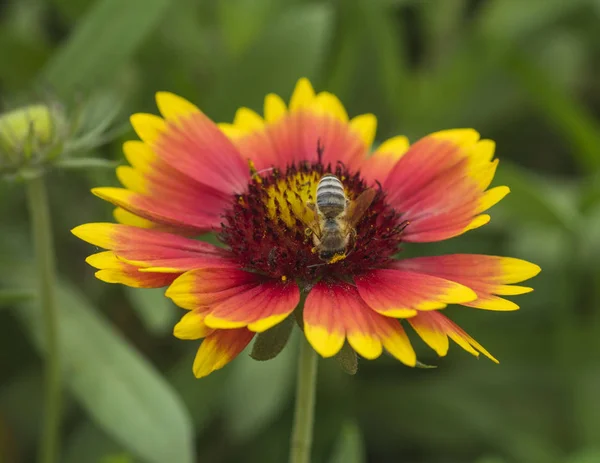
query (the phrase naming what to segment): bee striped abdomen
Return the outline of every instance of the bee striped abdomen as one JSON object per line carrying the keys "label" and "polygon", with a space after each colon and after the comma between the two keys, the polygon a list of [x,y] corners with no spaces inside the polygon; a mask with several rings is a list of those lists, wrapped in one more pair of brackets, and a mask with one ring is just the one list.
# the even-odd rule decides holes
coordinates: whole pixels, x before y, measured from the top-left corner
{"label": "bee striped abdomen", "polygon": [[317,187],[316,201],[319,211],[327,217],[335,217],[344,212],[346,205],[346,198],[343,186],[341,182],[335,175],[327,174],[321,178]]}

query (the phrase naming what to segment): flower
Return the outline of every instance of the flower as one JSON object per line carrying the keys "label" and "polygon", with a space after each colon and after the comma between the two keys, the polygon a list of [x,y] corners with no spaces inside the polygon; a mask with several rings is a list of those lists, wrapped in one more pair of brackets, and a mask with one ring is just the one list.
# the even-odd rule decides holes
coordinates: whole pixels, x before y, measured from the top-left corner
{"label": "flower", "polygon": [[21,169],[36,167],[41,164],[59,150],[63,142],[66,125],[63,110],[57,105],[34,104],[14,109],[6,112],[0,116],[0,175],[13,175]]}
{"label": "flower", "polygon": [[[336,355],[347,342],[362,358],[375,359],[385,350],[404,364],[415,367],[417,358],[403,327],[409,324],[440,357],[447,354],[450,339],[475,356],[481,353],[497,362],[481,345],[440,312],[449,304],[499,311],[517,310],[518,305],[500,296],[528,293],[532,288],[512,285],[535,276],[541,268],[525,261],[508,257],[462,254],[404,259],[396,258],[400,244],[446,240],[486,224],[491,217],[483,213],[510,192],[505,185],[489,189],[498,161],[493,159],[495,144],[471,129],[448,130],[429,135],[411,145],[401,136],[388,139],[369,155],[375,137],[376,119],[371,113],[350,119],[340,101],[329,92],[315,93],[307,78],[299,80],[288,105],[274,93],[265,97],[264,118],[247,108],[238,109],[232,124],[215,124],[193,104],[171,93],[157,92],[156,101],[162,117],[149,114],[134,114],[130,120],[141,141],[126,141],[123,151],[131,166],[119,166],[116,174],[125,188],[95,188],[92,193],[116,205],[115,217],[119,224],[99,223],[80,225],[72,233],[89,243],[108,250],[88,257],[100,280],[137,287],[167,287],[166,295],[187,312],[173,329],[176,338],[202,340],[192,368],[197,378],[207,375],[235,358],[256,337],[284,321],[298,308],[306,339],[323,358]],[[317,184],[325,173],[333,173],[342,183],[351,202],[370,187],[376,192],[350,239],[347,251],[326,262],[319,258],[309,224],[314,217],[308,203],[314,202]],[[221,248],[195,238],[205,232],[218,232]]]}
{"label": "flower", "polygon": [[101,159],[81,157],[85,153],[109,140],[116,130],[112,126],[120,107],[117,101],[108,94],[95,94],[76,103],[64,102],[52,97],[40,98],[31,104],[9,110],[0,115],[0,178],[19,179],[36,177],[51,168],[74,169],[90,167],[114,167],[115,163]]}

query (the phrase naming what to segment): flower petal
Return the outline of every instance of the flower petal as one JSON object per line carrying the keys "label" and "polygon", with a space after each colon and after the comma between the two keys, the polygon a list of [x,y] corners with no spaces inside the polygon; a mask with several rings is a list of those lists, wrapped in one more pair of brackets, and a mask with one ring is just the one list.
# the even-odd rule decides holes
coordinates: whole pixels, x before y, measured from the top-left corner
{"label": "flower petal", "polygon": [[146,219],[140,217],[122,208],[118,207],[113,210],[113,216],[117,222],[121,224],[134,226],[140,228],[160,228],[160,225],[156,223]]}
{"label": "flower petal", "polygon": [[315,97],[315,93],[313,88],[310,82],[307,78],[300,78],[297,83],[291,97],[289,106],[291,111],[296,111],[300,109],[305,108],[309,106],[313,103]]}
{"label": "flower petal", "polygon": [[487,223],[490,217],[480,214],[504,197],[508,192],[507,187],[501,187],[488,194],[484,193],[495,172],[497,162],[492,160],[494,145],[487,140],[479,141],[479,134],[471,129],[456,129],[432,134],[420,140],[409,148],[395,165],[384,184],[390,202],[403,216],[409,223],[404,233],[404,241],[421,242],[438,241],[456,236]]}
{"label": "flower petal", "polygon": [[228,252],[211,244],[159,231],[143,229],[126,225],[107,223],[92,223],[79,226],[72,230],[73,234],[83,240],[99,247],[112,250],[122,260],[137,267],[143,267],[141,271],[165,273],[182,273],[188,270],[206,267],[234,267],[238,265],[229,258]]}
{"label": "flower petal", "polygon": [[267,123],[274,123],[284,117],[287,112],[287,108],[285,103],[282,98],[275,94],[269,94],[265,97],[264,104],[264,116]]}
{"label": "flower petal", "polygon": [[257,275],[248,272],[237,270],[211,269],[200,269],[189,271],[178,277],[168,289],[164,295],[170,298],[179,306],[185,309],[192,310],[202,307],[209,307],[213,306],[235,294],[252,287],[256,284]]}
{"label": "flower petal", "polygon": [[409,339],[399,321],[388,317],[380,316],[375,314],[375,318],[378,328],[377,328],[384,347],[390,354],[403,363],[408,366],[414,367],[416,364],[416,354],[411,344]]}
{"label": "flower petal", "polygon": [[194,340],[203,338],[209,335],[215,331],[204,324],[204,319],[206,314],[204,310],[200,309],[195,310],[192,310],[186,313],[174,327],[173,333],[175,337],[185,340]]}
{"label": "flower petal", "polygon": [[92,189],[93,194],[119,207],[140,218],[155,224],[160,224],[170,229],[177,228],[183,233],[190,233],[193,229],[197,234],[217,229],[220,225],[219,218],[215,215],[206,213],[199,207],[189,208],[183,203],[172,202],[166,197],[149,196],[127,189],[111,187],[101,187]]}
{"label": "flower petal", "polygon": [[479,352],[483,354],[495,363],[500,363],[488,351],[451,320],[437,311],[431,312],[421,312],[416,316],[408,320],[415,330],[424,341],[426,343],[441,356],[445,356],[448,349],[448,337],[465,350],[475,356],[479,356]]}
{"label": "flower petal", "polygon": [[476,298],[476,294],[467,287],[455,282],[437,277],[415,272],[390,269],[381,269],[370,271],[354,278],[361,297],[372,309],[381,314],[389,317],[404,318],[412,317],[419,311],[435,310],[443,308],[448,304],[472,301]]}
{"label": "flower petal", "polygon": [[[206,185],[222,193],[231,193],[243,191],[249,178],[249,170],[247,164],[235,147],[229,140],[209,118],[200,111],[187,112],[184,117],[179,109],[175,109],[176,121],[171,120],[165,121],[155,116],[144,114],[134,114],[130,119],[134,128],[142,140],[147,143],[160,159],[183,175],[190,177],[199,183]],[[173,109],[166,110],[168,115]]]}
{"label": "flower petal", "polygon": [[373,143],[376,135],[377,121],[376,117],[372,114],[363,114],[352,118],[349,123],[351,129],[357,133],[363,141],[364,145],[369,148]]}
{"label": "flower petal", "polygon": [[172,298],[176,304],[189,309],[209,307],[204,321],[210,328],[227,329],[245,327],[255,332],[263,332],[279,323],[289,315],[299,303],[300,297],[299,289],[295,283],[268,280],[259,275],[233,269],[210,269],[190,271],[178,278],[167,291],[166,295]]}
{"label": "flower petal", "polygon": [[240,329],[216,330],[205,338],[197,352],[193,365],[193,371],[196,378],[205,377],[214,371],[222,368],[241,353],[254,337],[254,333],[245,328]]}
{"label": "flower petal", "polygon": [[151,146],[167,129],[166,121],[160,117],[153,114],[143,113],[137,113],[130,116],[130,122],[140,139]]}
{"label": "flower petal", "polygon": [[320,92],[316,97],[311,106],[311,110],[319,114],[328,114],[344,123],[348,123],[348,115],[341,101],[334,95],[328,92]]}
{"label": "flower petal", "polygon": [[148,272],[140,272],[138,268],[124,262],[120,259],[111,251],[104,251],[90,256],[85,260],[90,266],[100,269],[94,275],[100,280],[109,283],[123,284],[127,286],[138,288],[156,288],[168,286],[174,281],[177,276],[176,274],[172,274]]}
{"label": "flower petal", "polygon": [[201,112],[199,108],[187,100],[170,92],[157,92],[155,96],[158,109],[163,117],[170,122],[176,122],[180,119],[189,117],[191,115],[196,114]]}
{"label": "flower petal", "polygon": [[360,298],[355,288],[347,284],[341,284],[337,286],[338,301],[343,309],[346,338],[351,347],[360,355],[367,359],[376,359],[381,355],[383,347],[377,329],[374,319],[375,314],[368,308]]}
{"label": "flower petal", "polygon": [[371,185],[374,181],[378,181],[383,184],[395,165],[406,152],[410,145],[407,137],[403,136],[397,136],[383,142],[372,155],[365,160],[361,168],[361,176]]}
{"label": "flower petal", "polygon": [[197,181],[173,168],[158,157],[148,145],[140,141],[129,141],[124,143],[123,150],[127,159],[131,166],[120,166],[117,170],[117,175],[122,184],[132,192],[127,192],[117,189],[94,189],[95,193],[104,199],[121,205],[136,216],[142,216],[153,223],[170,226],[190,228],[198,232],[208,231],[219,227],[222,213],[231,204],[231,195],[223,193]]}
{"label": "flower petal", "polygon": [[318,282],[310,291],[306,299],[303,311],[304,332],[307,339],[317,353],[324,357],[332,357],[340,351],[345,341],[346,331],[344,319],[345,307],[344,303],[348,304],[349,302],[343,291],[338,286],[328,284],[324,282]]}
{"label": "flower petal", "polygon": [[241,108],[236,115],[233,124],[218,124],[222,131],[236,144],[244,159],[251,159],[259,172],[272,167],[284,168],[293,163],[304,161],[313,162],[317,160],[317,146],[319,142],[324,147],[323,162],[335,166],[339,161],[349,168],[358,170],[373,142],[377,123],[375,116],[371,114],[364,114],[356,117],[349,121],[347,112],[340,100],[334,95],[328,92],[316,93],[307,78],[300,78],[290,100],[289,112],[281,98],[273,93],[266,96],[264,104],[265,119],[245,108]]}
{"label": "flower petal", "polygon": [[354,286],[344,282],[327,283],[321,281],[311,289],[306,299],[303,315],[304,323],[304,331],[307,339],[318,353],[324,357],[331,357],[340,351],[346,338],[354,350],[363,357],[369,359],[374,359],[380,356],[384,347],[394,356],[407,365],[415,365],[416,357],[411,345],[399,322],[373,312],[363,301]]}
{"label": "flower petal", "polygon": [[295,283],[264,282],[257,286],[235,295],[213,307],[206,318],[206,323],[210,326],[216,328],[223,328],[247,326],[253,332],[263,332],[284,320],[296,307],[300,300],[299,289]]}
{"label": "flower petal", "polygon": [[470,288],[476,293],[478,299],[471,301],[465,301],[460,304],[483,309],[507,311],[516,310],[520,307],[511,301],[498,297],[500,295],[512,295],[523,294],[532,290],[531,288],[511,285],[531,278],[538,274],[541,270],[539,266],[519,259],[505,257],[468,254],[454,254],[450,255],[417,258],[401,260],[393,264],[394,268],[422,273],[457,282]]}
{"label": "flower petal", "polygon": [[241,107],[237,110],[234,119],[234,125],[239,129],[245,132],[262,130],[265,125],[264,121],[260,115],[248,108]]}
{"label": "flower petal", "polygon": [[264,130],[251,132],[244,136],[239,136],[234,140],[243,158],[252,159],[258,171],[274,166],[284,168],[289,164],[303,161],[316,162],[318,158],[317,148],[319,143],[323,148],[323,162],[326,166],[330,162],[334,167],[339,161],[351,169],[358,169],[366,156],[368,148],[364,143],[360,133],[330,114],[324,114],[304,109],[290,113],[281,118],[275,123],[267,125]]}

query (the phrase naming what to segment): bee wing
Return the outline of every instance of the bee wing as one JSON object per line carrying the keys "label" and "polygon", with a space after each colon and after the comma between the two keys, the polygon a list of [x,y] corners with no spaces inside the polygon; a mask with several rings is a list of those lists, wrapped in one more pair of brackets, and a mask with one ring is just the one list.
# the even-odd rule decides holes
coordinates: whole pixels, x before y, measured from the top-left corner
{"label": "bee wing", "polygon": [[364,191],[353,201],[351,201],[348,207],[346,217],[348,223],[351,227],[355,227],[368,209],[373,201],[377,193],[377,191],[371,188],[369,188]]}
{"label": "bee wing", "polygon": [[321,232],[320,228],[319,223],[318,213],[315,205],[311,203],[307,203],[304,207],[304,213],[296,214],[296,217],[314,233],[317,237],[321,237]]}

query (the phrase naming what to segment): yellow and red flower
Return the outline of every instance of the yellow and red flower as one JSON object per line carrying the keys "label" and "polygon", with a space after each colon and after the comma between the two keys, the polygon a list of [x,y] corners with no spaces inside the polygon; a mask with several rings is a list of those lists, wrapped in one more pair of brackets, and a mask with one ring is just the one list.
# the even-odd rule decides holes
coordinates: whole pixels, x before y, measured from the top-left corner
{"label": "yellow and red flower", "polygon": [[[495,145],[471,129],[448,130],[429,135],[411,145],[401,136],[385,141],[371,154],[377,119],[369,113],[350,119],[340,101],[328,92],[315,93],[308,79],[299,79],[288,106],[277,94],[265,97],[264,117],[244,107],[238,110],[232,124],[215,124],[193,104],[171,93],[159,92],[155,98],[162,117],[149,114],[134,114],[130,121],[142,141],[127,141],[123,148],[130,165],[117,168],[117,176],[125,188],[95,188],[92,193],[114,204],[117,223],[84,224],[72,230],[77,237],[107,250],[90,256],[87,261],[98,270],[95,276],[104,281],[138,287],[167,287],[166,295],[188,311],[173,330],[178,339],[203,339],[192,367],[197,378],[207,375],[235,358],[255,337],[290,317],[305,294],[301,322],[306,338],[322,357],[335,356],[347,342],[361,357],[374,360],[385,350],[406,365],[415,366],[417,358],[403,327],[405,322],[440,356],[447,354],[449,338],[476,357],[480,353],[496,361],[484,348],[439,311],[450,304],[502,311],[518,309],[518,305],[500,296],[523,294],[532,288],[512,285],[537,275],[540,267],[516,258],[461,254],[405,259],[396,259],[400,244],[438,241],[451,238],[486,224],[491,217],[484,212],[510,192],[505,185],[489,189],[498,161],[493,159]],[[355,245],[346,255],[332,263],[321,262],[306,231],[307,201],[314,201],[317,183],[326,172],[340,178],[351,201],[369,187],[377,189],[375,199],[356,227]],[[217,232],[222,248],[195,239],[206,232]],[[325,150],[318,154],[318,142]]]}

